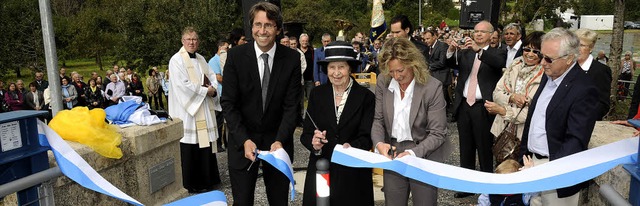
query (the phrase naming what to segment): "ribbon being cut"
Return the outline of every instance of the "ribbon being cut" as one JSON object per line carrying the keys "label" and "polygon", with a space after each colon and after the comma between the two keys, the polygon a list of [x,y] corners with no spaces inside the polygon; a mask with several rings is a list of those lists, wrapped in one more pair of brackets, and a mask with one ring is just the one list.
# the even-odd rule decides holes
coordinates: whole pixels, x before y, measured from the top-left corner
{"label": "ribbon being cut", "polygon": [[367,168],[380,168],[394,171],[404,176],[439,188],[474,193],[505,194],[526,193],[550,190],[574,185],[592,179],[621,164],[638,163],[638,137],[634,137],[584,151],[515,173],[503,174],[486,173],[409,156],[390,160],[382,155],[354,148],[345,149],[340,145],[336,145],[332,158],[332,162],[350,167]]}
{"label": "ribbon being cut", "polygon": [[259,158],[270,164],[281,172],[286,176],[287,176],[290,181],[291,197],[291,201],[293,201],[295,196],[295,191],[293,173],[293,168],[291,163],[290,158],[284,149],[281,148],[273,152],[265,151],[259,151],[258,158]]}

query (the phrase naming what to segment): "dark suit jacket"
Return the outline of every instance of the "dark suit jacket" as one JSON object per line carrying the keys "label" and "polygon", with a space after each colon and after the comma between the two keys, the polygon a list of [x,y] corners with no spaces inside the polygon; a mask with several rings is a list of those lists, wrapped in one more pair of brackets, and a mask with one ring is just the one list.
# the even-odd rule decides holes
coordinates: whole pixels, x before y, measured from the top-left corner
{"label": "dark suit jacket", "polygon": [[[27,109],[34,110],[35,110],[35,107],[39,105],[40,109],[47,109],[45,108],[44,107],[44,101],[43,92],[36,90],[36,95],[38,96],[34,98],[33,93],[29,91],[24,94],[24,99],[25,97],[24,103],[26,104],[27,108]],[[34,99],[37,98],[38,98],[39,103],[38,105],[35,104]]]}
{"label": "dark suit jacket", "polygon": [[244,142],[250,139],[256,144],[259,150],[268,151],[272,143],[280,141],[293,162],[293,136],[298,112],[297,108],[300,102],[302,92],[300,84],[301,75],[300,56],[298,52],[287,47],[277,44],[272,67],[268,91],[266,99],[267,103],[265,112],[263,111],[261,82],[258,69],[257,60],[254,48],[254,42],[243,45],[237,46],[229,50],[223,76],[226,78],[223,83],[224,89],[221,101],[224,116],[229,128],[229,167],[236,169],[244,169],[252,162],[244,157]]}
{"label": "dark suit jacket", "polygon": [[608,112],[610,108],[610,102],[612,74],[611,70],[608,66],[601,63],[594,58],[589,69],[586,73],[592,78],[593,82],[597,88],[599,95],[598,99],[599,105],[597,109],[597,120],[601,120]]}
{"label": "dark suit jacket", "polygon": [[[479,58],[482,62],[478,71],[478,83],[483,99],[493,101],[492,95],[497,83],[502,76],[502,68],[504,67],[506,60],[506,51],[490,47],[488,47]],[[470,75],[476,54],[475,52],[470,49],[457,50],[457,55],[455,54],[447,60],[447,64],[451,66],[456,65],[456,56],[457,58],[457,64],[459,67],[459,73],[458,82],[455,89],[455,99],[453,105],[453,113],[456,117],[458,109],[464,98],[463,93],[466,82]]]}
{"label": "dark suit jacket", "polygon": [[[353,147],[369,151],[372,147],[371,136],[371,129],[375,107],[375,97],[373,93],[354,81],[338,124],[336,124],[335,106],[332,85],[328,83],[314,88],[310,95],[307,110],[309,114],[305,119],[304,129],[299,141],[311,152],[305,182],[305,189],[303,201],[303,205],[316,205],[316,196],[315,187],[316,161],[322,157],[330,161],[335,145],[348,143]],[[346,167],[336,164],[330,164],[330,179],[332,180],[330,190],[332,205],[373,205],[373,197],[371,169]],[[311,143],[315,128],[312,119],[320,131],[326,130],[328,143],[323,146],[321,155],[317,156],[313,153],[314,149]]]}
{"label": "dark suit jacket", "polygon": [[446,63],[446,55],[448,47],[446,43],[439,41],[435,41],[433,48],[428,47],[428,55],[429,53],[428,61],[428,65],[432,76],[442,82],[442,84],[446,86],[451,84],[450,67]]}
{"label": "dark suit jacket", "polygon": [[49,82],[48,81],[43,79],[43,80],[39,81],[41,82],[36,81],[38,80],[31,82],[36,85],[36,89],[42,92],[49,86]]}
{"label": "dark suit jacket", "polygon": [[425,58],[425,60],[428,60],[429,55],[428,54],[428,49],[429,49],[427,45],[426,45],[422,42],[418,41],[413,38],[410,38],[410,40],[418,49],[423,55]]}
{"label": "dark suit jacket", "polygon": [[[590,78],[586,75],[577,63],[568,73],[558,87],[547,107],[545,124],[549,151],[549,159],[550,161],[583,151],[587,149],[595,123],[597,114],[593,111],[597,109],[598,94],[597,89]],[[528,135],[532,117],[535,110],[538,99],[549,79],[545,74],[541,81],[540,86],[531,102],[526,120],[521,143],[521,153],[520,157],[528,152]],[[567,197],[572,195],[579,191],[584,185],[583,183],[569,187],[557,189],[558,197]]]}

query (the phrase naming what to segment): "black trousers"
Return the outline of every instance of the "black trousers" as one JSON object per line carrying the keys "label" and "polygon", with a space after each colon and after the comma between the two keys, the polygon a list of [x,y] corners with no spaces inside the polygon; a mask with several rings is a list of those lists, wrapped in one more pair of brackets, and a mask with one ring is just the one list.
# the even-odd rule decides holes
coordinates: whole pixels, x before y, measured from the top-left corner
{"label": "black trousers", "polygon": [[[239,169],[234,169],[229,166],[229,175],[232,188],[233,204],[235,206],[254,206],[254,196],[259,166],[261,162],[257,159],[258,162],[253,163],[247,172],[247,168]],[[290,182],[288,178],[274,167],[267,163],[262,161],[263,178],[266,190],[269,205],[274,206],[284,206],[288,205],[289,186]]]}
{"label": "black trousers", "polygon": [[212,147],[199,148],[198,144],[190,144],[180,143],[181,162],[183,183],[183,187],[191,193],[199,193],[213,190],[218,185],[221,183],[216,154],[212,152]]}
{"label": "black trousers", "polygon": [[457,123],[459,135],[460,155],[460,166],[464,168],[475,169],[476,157],[476,150],[480,167],[480,171],[489,172],[493,172],[493,157],[491,149],[493,144],[493,135],[490,131],[491,126],[495,117],[494,115],[490,115],[485,108],[483,100],[477,101],[473,106],[469,106],[466,102],[466,99],[463,98],[458,109],[458,118]]}

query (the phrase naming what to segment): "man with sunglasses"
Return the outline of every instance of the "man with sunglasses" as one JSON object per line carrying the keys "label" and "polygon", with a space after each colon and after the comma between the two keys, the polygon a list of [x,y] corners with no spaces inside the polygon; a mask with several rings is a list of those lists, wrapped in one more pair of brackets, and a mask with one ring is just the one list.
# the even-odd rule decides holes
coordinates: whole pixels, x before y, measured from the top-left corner
{"label": "man with sunglasses", "polygon": [[[480,21],[474,28],[473,39],[466,37],[464,45],[458,45],[457,41],[450,41],[446,55],[447,59],[447,64],[451,67],[459,67],[459,82],[455,89],[455,98],[453,104],[453,115],[458,123],[458,129],[460,141],[460,164],[462,168],[475,169],[476,157],[476,150],[477,152],[481,171],[488,172],[493,172],[493,157],[491,149],[494,137],[490,131],[495,115],[490,114],[483,105],[486,100],[493,101],[492,95],[497,83],[502,75],[502,69],[505,64],[506,50],[497,49],[489,46],[491,34],[493,33],[494,28],[489,21]],[[472,195],[471,193],[458,192],[453,197],[460,198]]]}
{"label": "man with sunglasses", "polygon": [[[540,86],[532,100],[525,125],[521,143],[521,155],[531,155],[535,166],[543,164],[587,149],[597,116],[596,110],[598,105],[598,91],[592,80],[582,69],[577,62],[579,55],[579,49],[580,41],[575,34],[563,28],[555,28],[542,37],[541,51],[543,60],[541,62],[545,74],[542,78]],[[547,191],[542,191],[538,197],[532,198],[531,205],[578,205],[580,189],[585,187],[585,182],[568,187]]]}

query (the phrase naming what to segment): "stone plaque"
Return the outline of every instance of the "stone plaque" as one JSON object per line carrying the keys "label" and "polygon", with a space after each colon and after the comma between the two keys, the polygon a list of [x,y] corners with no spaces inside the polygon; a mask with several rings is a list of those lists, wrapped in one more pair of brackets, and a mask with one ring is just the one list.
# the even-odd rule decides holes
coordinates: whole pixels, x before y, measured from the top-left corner
{"label": "stone plaque", "polygon": [[170,158],[155,165],[149,168],[149,179],[150,193],[153,193],[174,182],[175,180],[174,159]]}

